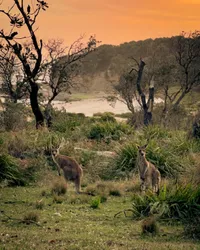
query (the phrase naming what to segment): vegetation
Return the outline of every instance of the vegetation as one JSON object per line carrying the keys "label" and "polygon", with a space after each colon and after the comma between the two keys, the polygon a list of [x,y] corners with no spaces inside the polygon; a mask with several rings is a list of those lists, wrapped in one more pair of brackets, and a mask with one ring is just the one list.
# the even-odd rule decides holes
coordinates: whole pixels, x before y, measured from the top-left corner
{"label": "vegetation", "polygon": [[[22,1],[14,0],[14,5],[9,9],[1,10],[0,13],[7,16],[11,26],[11,33],[0,30],[0,75],[3,82],[1,92],[9,96],[0,111],[0,201],[1,205],[0,218],[0,249],[101,249],[130,249],[134,247],[140,249],[198,249],[200,236],[200,150],[199,127],[199,104],[192,101],[198,97],[200,73],[198,65],[200,56],[199,52],[200,36],[198,31],[188,34],[183,33],[176,37],[126,43],[119,46],[103,45],[96,50],[98,42],[92,35],[85,46],[82,42],[82,37],[73,43],[67,52],[61,40],[51,40],[44,44],[47,51],[47,61],[42,60],[43,43],[37,39],[34,27],[41,11],[48,8],[47,2],[38,0],[33,11],[33,7]],[[78,74],[90,88],[89,78],[102,73],[107,82],[115,84],[109,89],[117,91],[108,101],[114,102],[118,99],[126,103],[130,113],[115,116],[113,112],[97,113],[92,117],[87,117],[81,113],[76,114],[53,108],[52,101],[65,91],[68,96],[72,89],[75,93],[76,81]],[[149,188],[144,195],[140,193],[140,181],[136,161],[139,146],[147,144],[146,159],[157,167],[162,175],[161,190],[156,196]],[[74,183],[66,182],[62,172],[60,177],[52,157],[53,149],[59,149],[59,154],[67,155],[66,161],[72,158],[82,165],[83,173],[81,191],[79,195],[74,192]],[[17,39],[23,29],[27,27],[29,42],[23,44],[23,39]],[[154,93],[165,101],[158,105],[154,105]],[[48,83],[39,83],[40,75],[48,74]],[[132,98],[137,100],[141,109],[136,111]],[[44,89],[50,91],[45,104]],[[17,102],[26,98],[30,98],[30,105],[25,102]],[[20,76],[13,85],[16,74]],[[142,53],[144,58],[138,61]],[[69,174],[65,167],[65,175]],[[81,62],[87,55],[87,60]],[[128,58],[131,54],[135,58]],[[123,121],[118,120],[125,117]]]}

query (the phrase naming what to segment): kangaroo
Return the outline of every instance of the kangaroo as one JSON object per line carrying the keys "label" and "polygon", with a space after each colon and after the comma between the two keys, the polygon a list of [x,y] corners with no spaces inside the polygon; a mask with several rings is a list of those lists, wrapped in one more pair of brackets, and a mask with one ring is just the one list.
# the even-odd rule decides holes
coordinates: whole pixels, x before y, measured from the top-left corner
{"label": "kangaroo", "polygon": [[65,180],[74,182],[75,186],[75,189],[77,193],[81,193],[81,179],[83,175],[83,171],[81,167],[73,158],[60,154],[59,151],[62,145],[63,145],[63,141],[62,140],[61,144],[57,150],[54,150],[50,153],[52,154],[52,158],[57,167],[58,173],[60,176],[61,174],[60,169],[62,169],[64,174]]}
{"label": "kangaroo", "polygon": [[155,166],[155,165],[148,161],[147,162],[146,155],[146,149],[147,145],[143,145],[145,146],[138,146],[138,153],[136,161],[136,164],[139,170],[140,177],[141,183],[141,191],[145,191],[147,187],[151,186],[153,191],[154,192],[158,194],[159,192],[161,179],[161,175],[159,171]]}

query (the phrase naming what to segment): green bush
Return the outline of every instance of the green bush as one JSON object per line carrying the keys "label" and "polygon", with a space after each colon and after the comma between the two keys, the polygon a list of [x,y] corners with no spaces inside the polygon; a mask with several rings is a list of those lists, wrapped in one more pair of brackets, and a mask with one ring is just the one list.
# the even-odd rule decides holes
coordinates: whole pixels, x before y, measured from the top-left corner
{"label": "green bush", "polygon": [[3,126],[6,131],[13,131],[20,130],[28,127],[27,117],[32,115],[29,109],[27,109],[22,103],[18,103],[6,102],[8,103],[4,104],[5,108],[1,115],[0,120],[1,120],[0,122]]}
{"label": "green bush", "polygon": [[8,185],[21,185],[23,186],[27,184],[27,181],[25,180],[24,173],[19,167],[17,164],[17,162],[11,156],[4,154],[5,155],[0,155],[0,181],[6,180],[8,181]]}
{"label": "green bush", "polygon": [[136,145],[132,143],[129,143],[122,147],[117,151],[117,157],[114,161],[114,167],[116,174],[116,175],[120,175],[120,173],[124,173],[123,172],[127,174],[127,173],[135,170],[135,164],[138,150]]}
{"label": "green bush", "polygon": [[90,139],[94,139],[99,140],[97,141],[103,140],[108,143],[112,140],[120,140],[122,136],[126,134],[130,134],[132,132],[130,126],[126,124],[122,123],[107,122],[101,123],[103,122],[98,122],[92,125],[88,135],[89,140]]}
{"label": "green bush", "polygon": [[133,198],[133,217],[140,217],[152,215],[156,214],[159,218],[164,219],[171,219],[178,220],[183,222],[192,220],[190,219],[192,218],[200,216],[200,187],[192,187],[190,184],[185,186],[178,186],[173,189],[169,190],[168,191],[165,185],[160,191],[158,196],[152,193],[148,193],[143,196],[139,195],[135,195]]}
{"label": "green bush", "polygon": [[96,117],[100,117],[100,119],[99,120],[103,122],[116,122],[116,120],[114,116],[114,113],[108,112],[101,113],[99,112],[97,113],[96,113],[92,116]]}
{"label": "green bush", "polygon": [[91,208],[95,209],[99,208],[99,206],[101,202],[101,198],[100,197],[96,197],[92,199],[90,206]]}
{"label": "green bush", "polygon": [[68,113],[64,110],[60,110],[62,111],[54,111],[53,119],[52,130],[62,133],[70,132],[71,131],[75,130],[75,128],[81,126],[87,119],[84,114],[80,113],[77,114],[73,113]]}

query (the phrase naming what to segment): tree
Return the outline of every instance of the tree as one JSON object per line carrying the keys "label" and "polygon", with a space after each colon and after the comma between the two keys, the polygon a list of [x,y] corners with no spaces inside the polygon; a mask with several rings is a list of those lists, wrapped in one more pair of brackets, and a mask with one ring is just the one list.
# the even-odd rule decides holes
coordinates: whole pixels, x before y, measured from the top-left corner
{"label": "tree", "polygon": [[27,84],[23,82],[24,77],[23,73],[20,68],[16,57],[12,52],[11,54],[7,54],[4,58],[0,58],[0,76],[2,84],[1,85],[1,91],[5,94],[7,98],[9,98],[12,102],[17,103],[17,101],[27,96],[28,92],[28,88]]}
{"label": "tree", "polygon": [[[149,72],[144,75],[144,69],[146,64],[145,63],[141,58],[140,63],[134,58],[132,58],[134,61],[136,65],[127,73],[125,73],[121,75],[119,80],[119,84],[115,86],[115,89],[122,99],[126,104],[128,108],[132,113],[133,119],[133,123],[135,122],[134,118],[135,110],[133,103],[133,101],[135,98],[138,102],[142,110],[144,115],[143,120],[144,125],[148,125],[152,120],[152,116],[154,101],[154,77],[151,71],[149,71]],[[148,88],[148,99],[146,98],[146,94],[142,87],[142,80],[143,74],[144,76],[145,82],[147,82]]]}
{"label": "tree", "polygon": [[[37,39],[35,26],[37,19],[41,11],[45,11],[48,7],[48,3],[42,0],[37,0],[36,5],[32,9],[30,5],[25,5],[23,0],[13,0],[14,4],[8,11],[0,10],[0,13],[6,15],[12,28],[7,32],[3,30],[0,31],[0,36],[1,40],[0,47],[0,56],[4,61],[8,53],[14,54],[21,65],[21,68],[24,73],[24,78],[22,83],[26,85],[29,94],[31,107],[36,121],[36,129],[44,125],[44,120],[46,116],[48,127],[51,123],[51,118],[48,114],[51,103],[54,99],[61,91],[65,91],[69,89],[73,78],[77,71],[77,67],[76,63],[96,48],[97,41],[92,35],[85,46],[82,41],[83,36],[80,38],[71,45],[66,56],[64,56],[65,49],[62,48],[60,43],[56,43],[54,40],[45,46],[49,53],[49,60],[44,62],[42,59],[43,41]],[[45,70],[48,73],[49,79],[48,83],[51,90],[51,95],[48,100],[46,111],[44,116],[40,108],[39,101],[39,85],[38,81],[41,76],[45,74]],[[20,33],[24,32],[25,28],[28,34],[20,37]],[[8,60],[9,64],[10,60]]]}
{"label": "tree", "polygon": [[58,39],[57,40],[53,39],[49,40],[45,47],[48,53],[48,57],[46,61],[43,66],[45,69],[48,87],[50,88],[50,94],[47,100],[47,104],[45,108],[45,117],[47,122],[47,126],[50,127],[51,125],[52,117],[51,113],[52,107],[52,102],[61,92],[70,93],[72,88],[76,88],[78,86],[77,77],[80,71],[81,65],[81,60],[87,56],[90,53],[95,50],[98,43],[99,43],[94,36],[91,36],[85,45],[83,41],[83,36],[81,36],[68,48],[63,45],[63,41]]}
{"label": "tree", "polygon": [[199,30],[188,34],[184,32],[173,41],[173,50],[174,54],[178,67],[178,73],[177,75],[180,86],[177,92],[176,92],[173,104],[173,109],[177,109],[177,108],[185,96],[193,89],[195,85],[200,84],[200,66],[199,68],[200,62],[200,34]]}
{"label": "tree", "polygon": [[[37,82],[37,77],[40,70],[42,59],[42,52],[43,44],[42,40],[38,40],[36,36],[35,26],[38,16],[42,10],[46,10],[48,7],[48,3],[42,0],[37,0],[35,7],[31,9],[30,5],[25,5],[23,0],[14,0],[14,3],[8,11],[0,10],[0,12],[6,16],[10,22],[11,28],[7,33],[2,29],[0,32],[1,43],[0,47],[1,51],[1,57],[4,58],[7,53],[13,52],[17,57],[22,66],[25,76],[24,82],[27,82],[29,86],[29,94],[31,107],[36,121],[36,128],[44,125],[44,119],[43,115],[39,106],[38,97],[39,86]],[[19,37],[19,33],[23,31],[25,27],[28,35],[24,37]],[[21,42],[25,39],[28,40],[28,43]]]}

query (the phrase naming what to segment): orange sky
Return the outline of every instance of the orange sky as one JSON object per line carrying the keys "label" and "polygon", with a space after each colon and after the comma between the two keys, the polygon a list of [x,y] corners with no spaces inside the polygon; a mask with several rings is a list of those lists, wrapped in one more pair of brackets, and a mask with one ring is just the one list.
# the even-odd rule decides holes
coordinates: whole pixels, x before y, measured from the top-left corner
{"label": "orange sky", "polygon": [[[60,38],[64,39],[66,44],[70,44],[82,34],[89,36],[93,34],[96,34],[97,39],[102,41],[102,44],[118,44],[134,40],[139,40],[143,39],[176,35],[183,31],[192,31],[200,29],[200,0],[115,0],[47,0],[50,8],[46,12],[42,12],[38,24],[39,27],[38,34],[44,41],[50,38]],[[6,27],[6,19],[0,16],[0,28]],[[11,6],[12,0],[3,0],[3,7]],[[33,3],[37,0],[24,0],[25,3]]]}

